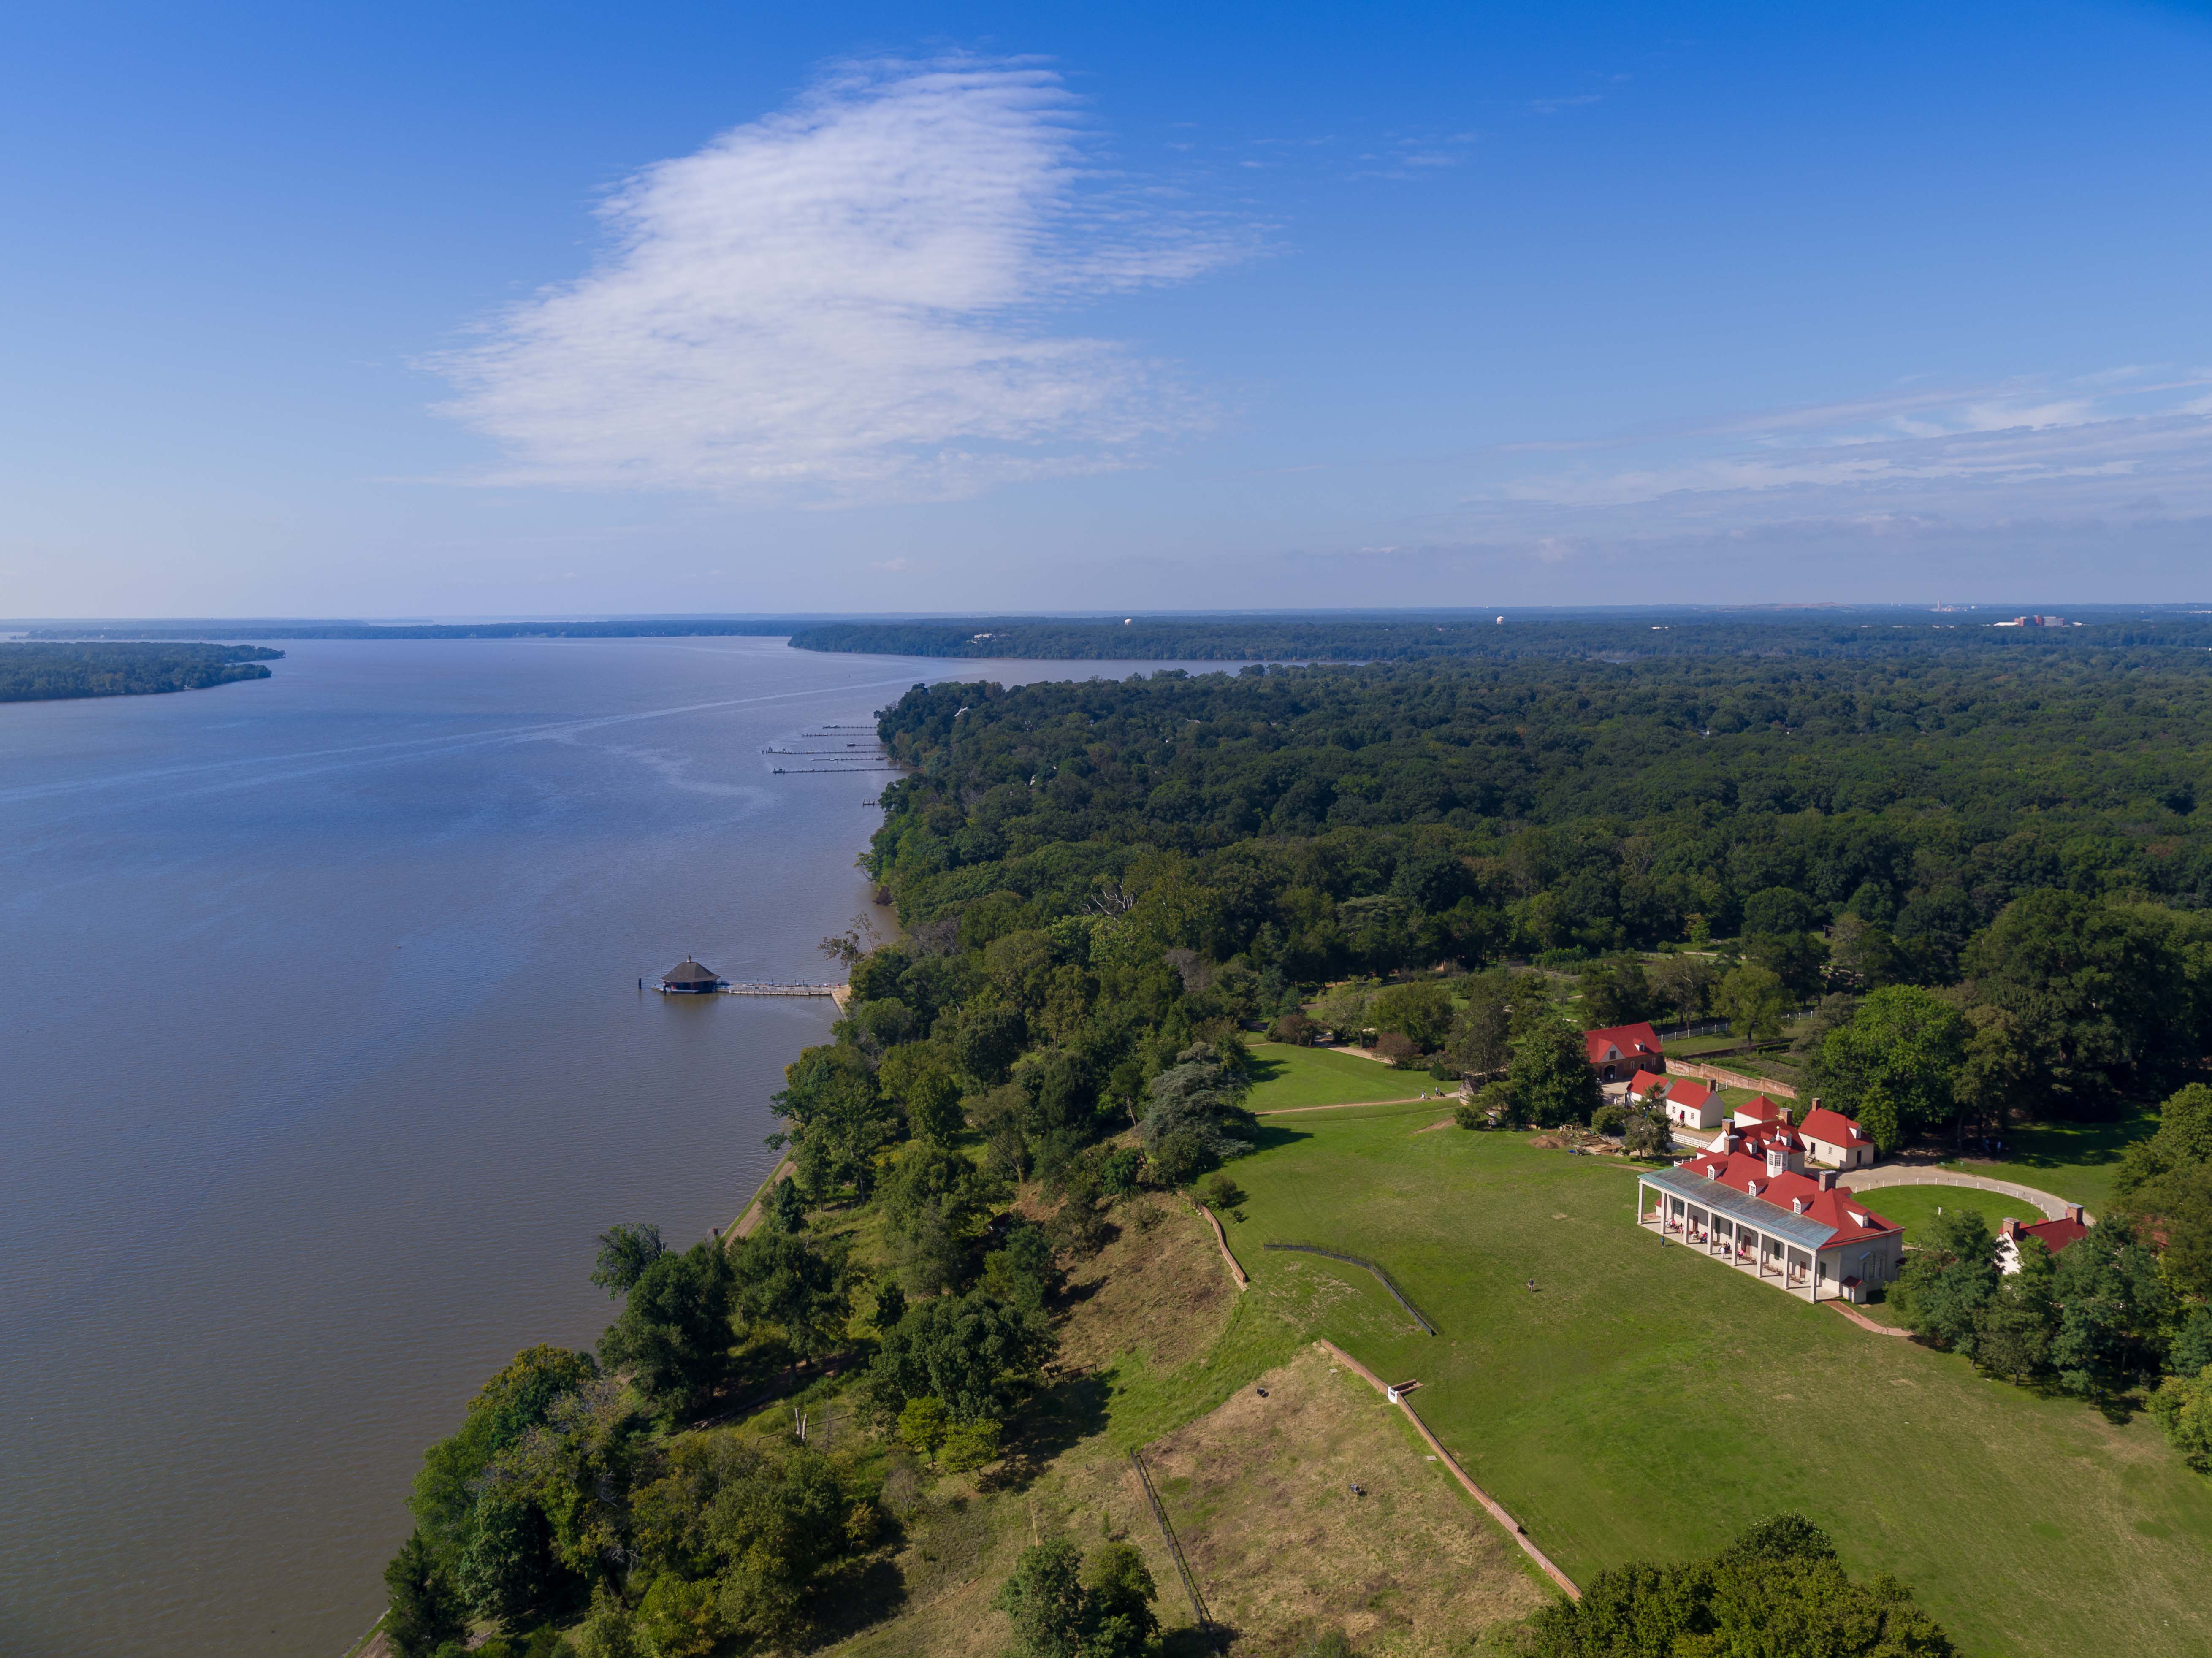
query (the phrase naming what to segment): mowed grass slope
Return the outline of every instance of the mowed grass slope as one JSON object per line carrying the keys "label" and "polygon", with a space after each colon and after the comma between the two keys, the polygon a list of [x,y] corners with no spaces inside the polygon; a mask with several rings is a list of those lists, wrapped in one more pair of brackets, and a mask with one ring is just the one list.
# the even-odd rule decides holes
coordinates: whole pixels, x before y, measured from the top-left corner
{"label": "mowed grass slope", "polygon": [[[1866,1331],[1634,1225],[1632,1174],[1613,1162],[1532,1149],[1521,1136],[1452,1130],[1423,1134],[1432,1105],[1272,1119],[1260,1151],[1234,1166],[1250,1197],[1231,1238],[1261,1297],[1295,1296],[1316,1326],[1378,1371],[1424,1383],[1414,1401],[1445,1442],[1577,1581],[1632,1558],[1706,1554],[1756,1517],[1799,1509],[1830,1530],[1853,1571],[1891,1570],[1907,1582],[1969,1653],[2059,1658],[2089,1651],[2197,1655],[2212,1649],[2212,1482],[2185,1468],[2145,1417],[2116,1426],[2087,1406],[1979,1379],[1963,1360]],[[1266,1240],[1317,1242],[1370,1257],[1388,1267],[1443,1333],[1422,1337],[1364,1273],[1310,1256],[1264,1253]],[[1340,1274],[1334,1299],[1312,1286]]]}
{"label": "mowed grass slope", "polygon": [[1944,1167],[2026,1185],[2087,1206],[2093,1214],[2101,1214],[2112,1202],[2120,1163],[2130,1144],[2156,1133],[2160,1119],[2154,1111],[2138,1111],[2114,1123],[2064,1122],[2024,1126],[2007,1131],[2005,1154],[1994,1160],[1972,1159],[1948,1163]]}
{"label": "mowed grass slope", "polygon": [[1245,1103],[1253,1110],[1261,1112],[1306,1107],[1407,1099],[1445,1087],[1424,1072],[1401,1072],[1377,1061],[1343,1053],[1261,1042],[1252,1046],[1255,1085]]}
{"label": "mowed grass slope", "polygon": [[1870,1188],[1861,1194],[1877,1213],[1904,1229],[1907,1246],[1917,1244],[1924,1230],[1936,1219],[1939,1209],[1949,1214],[1967,1209],[1982,1216],[1993,1236],[2006,1216],[2030,1224],[2045,1218],[2039,1208],[2021,1199],[1967,1187],[1936,1186],[1903,1186]]}

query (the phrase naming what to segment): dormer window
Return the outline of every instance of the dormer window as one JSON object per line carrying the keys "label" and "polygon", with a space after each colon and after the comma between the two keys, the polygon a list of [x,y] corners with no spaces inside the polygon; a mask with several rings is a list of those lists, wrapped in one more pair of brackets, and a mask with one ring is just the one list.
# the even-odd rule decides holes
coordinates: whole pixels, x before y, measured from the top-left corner
{"label": "dormer window", "polygon": [[1805,1201],[1802,1197],[1793,1199],[1791,1202],[1792,1214],[1802,1215],[1805,1211]]}

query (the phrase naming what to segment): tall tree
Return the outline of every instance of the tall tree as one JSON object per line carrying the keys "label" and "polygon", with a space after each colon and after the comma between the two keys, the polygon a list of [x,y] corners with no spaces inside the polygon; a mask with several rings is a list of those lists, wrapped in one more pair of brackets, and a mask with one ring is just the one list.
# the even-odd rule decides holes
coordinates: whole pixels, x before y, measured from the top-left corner
{"label": "tall tree", "polygon": [[1441,984],[1428,980],[1389,987],[1376,996],[1370,1016],[1377,1029],[1403,1035],[1424,1052],[1441,1047],[1449,1034],[1454,1011],[1450,996]]}
{"label": "tall tree", "polygon": [[1911,1133],[1948,1120],[1956,1109],[1955,1083],[1966,1060],[1968,1025],[1958,1011],[1934,993],[1916,987],[1893,986],[1872,993],[1861,1003],[1851,1022],[1832,1031],[1823,1043],[1815,1070],[1824,1093],[1836,1108],[1858,1119],[1884,1152],[1893,1151]]}
{"label": "tall tree", "polygon": [[2144,1073],[2155,1074],[2178,1048],[2192,1054],[2197,1034],[2185,989],[2185,979],[2160,926],[2140,914],[2065,890],[2045,888],[2016,898],[1969,946],[1962,961],[1974,999],[2006,1009],[2030,1041],[2029,1102],[2043,1112],[2102,1111],[2113,1092]]}
{"label": "tall tree", "polygon": [[692,1414],[708,1401],[725,1375],[734,1333],[731,1316],[733,1281],[729,1255],[717,1241],[707,1240],[682,1254],[665,1254],[653,1262],[631,1288],[623,1311],[601,1337],[599,1356],[610,1370],[629,1370],[639,1392],[665,1414],[678,1417]]}
{"label": "tall tree", "polygon": [[1733,969],[1722,981],[1714,996],[1715,1011],[1729,1022],[1733,1035],[1753,1043],[1770,1041],[1779,1035],[1790,1008],[1790,999],[1781,978],[1767,967],[1747,963]]}
{"label": "tall tree", "polygon": [[810,1195],[820,1199],[848,1185],[865,1199],[872,1185],[874,1156],[896,1139],[900,1121],[896,1108],[879,1097],[868,1062],[856,1048],[840,1043],[808,1048],[786,1071],[787,1087],[772,1097],[771,1110],[792,1127],[768,1138],[772,1148],[792,1143],[795,1173]]}
{"label": "tall tree", "polygon": [[1586,1121],[1602,1099],[1601,1090],[1589,1061],[1582,1035],[1556,1018],[1549,1019],[1521,1040],[1511,1060],[1507,1080],[1516,1108],[1524,1120],[1546,1127]]}
{"label": "tall tree", "polygon": [[2124,1218],[2110,1214],[2058,1255],[2054,1291],[2063,1313],[2050,1357],[2062,1387],[2092,1399],[2111,1397],[2158,1372],[2172,1303],[2152,1250],[2140,1241]]}
{"label": "tall tree", "polygon": [[941,1297],[912,1306],[896,1327],[885,1333],[871,1365],[868,1385],[878,1411],[893,1418],[914,1397],[936,1397],[956,1421],[1002,1417],[1039,1367],[1056,1348],[1056,1341],[1043,1319],[1022,1312],[985,1291],[971,1291],[960,1297]]}
{"label": "tall tree", "polygon": [[1466,981],[1467,1002],[1455,1017],[1449,1041],[1452,1061],[1463,1071],[1480,1074],[1503,1070],[1510,1061],[1513,981],[1503,973],[1486,973]]}
{"label": "tall tree", "polygon": [[599,1236],[599,1254],[589,1281],[607,1291],[610,1299],[617,1299],[625,1295],[649,1264],[666,1251],[658,1225],[641,1224],[617,1224]]}
{"label": "tall tree", "polygon": [[387,1613],[380,1631],[397,1658],[429,1658],[447,1643],[462,1640],[469,1631],[465,1607],[445,1566],[419,1531],[412,1533],[385,1570],[384,1577],[389,1598]]}
{"label": "tall tree", "polygon": [[1935,1345],[1973,1356],[1978,1333],[1976,1316],[1996,1293],[1999,1275],[1994,1259],[1993,1240],[1983,1216],[1971,1210],[1953,1208],[1938,1216],[1923,1231],[1890,1294],[1890,1302],[1910,1328]]}
{"label": "tall tree", "polygon": [[801,1360],[815,1360],[836,1351],[847,1341],[851,1309],[850,1281],[842,1242],[818,1246],[786,1231],[757,1231],[731,1252],[733,1297],[738,1313],[750,1323],[770,1325],[781,1333],[786,1345]]}

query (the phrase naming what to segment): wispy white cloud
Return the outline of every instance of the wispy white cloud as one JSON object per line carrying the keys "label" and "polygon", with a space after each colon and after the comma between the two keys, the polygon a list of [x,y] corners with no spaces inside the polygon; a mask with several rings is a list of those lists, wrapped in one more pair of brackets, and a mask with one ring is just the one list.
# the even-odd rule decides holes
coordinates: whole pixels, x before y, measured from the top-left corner
{"label": "wispy white cloud", "polygon": [[506,313],[480,343],[433,360],[457,390],[441,410],[496,440],[508,459],[481,478],[495,483],[693,489],[803,505],[956,497],[1011,480],[1111,469],[1205,422],[1206,410],[1163,367],[1114,343],[1054,327],[1069,306],[1103,295],[1189,280],[1256,251],[1255,228],[1175,205],[1100,167],[1078,101],[1054,71],[1032,62],[960,58],[840,67],[791,108],[724,133],[695,154],[650,166],[615,190],[602,209],[614,246],[596,270]]}
{"label": "wispy white cloud", "polygon": [[[1863,533],[1913,534],[2029,520],[2118,523],[2212,516],[2212,405],[2203,374],[2156,380],[2106,373],[2057,383],[2025,381],[1978,387],[1928,388],[1605,440],[1508,446],[1472,459],[1478,480],[1453,518],[1471,530],[1517,536],[1547,553],[1564,536],[1604,540],[1687,531],[1738,533],[1786,524],[1805,531],[1825,525]],[[1573,463],[1528,465],[1537,454],[1576,454]]]}
{"label": "wispy white cloud", "polygon": [[2212,511],[2212,416],[2200,395],[2204,378],[2183,376],[2149,386],[2087,375],[2072,383],[1913,392],[1729,420],[1701,427],[1559,446],[1584,451],[1644,451],[1639,456],[1547,471],[1517,470],[1508,455],[1553,449],[1553,445],[1518,445],[1481,467],[1492,474],[1468,503],[1476,508],[1636,508],[1640,513],[1761,513],[1765,497],[1790,495],[1785,510],[1796,516],[1823,499],[1840,515],[1859,515],[1881,499],[1883,511],[1964,511],[1979,501],[1992,511],[2016,511],[2046,497],[2071,513],[2142,501],[2149,485],[2176,511]]}

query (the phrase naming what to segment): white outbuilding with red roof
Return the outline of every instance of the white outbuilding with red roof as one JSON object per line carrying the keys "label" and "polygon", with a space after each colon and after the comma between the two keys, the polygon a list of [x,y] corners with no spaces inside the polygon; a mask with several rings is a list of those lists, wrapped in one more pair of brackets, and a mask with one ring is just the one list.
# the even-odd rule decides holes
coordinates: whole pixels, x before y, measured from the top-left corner
{"label": "white outbuilding with red roof", "polygon": [[1825,1108],[1816,1097],[1796,1130],[1805,1142],[1810,1157],[1843,1170],[1870,1166],[1876,1161],[1877,1151],[1873,1139],[1856,1121]]}
{"label": "white outbuilding with red roof", "polygon": [[1691,1078],[1673,1078],[1665,1094],[1664,1105],[1666,1119],[1678,1127],[1698,1132],[1713,1128],[1721,1122],[1727,1110],[1718,1090]]}

